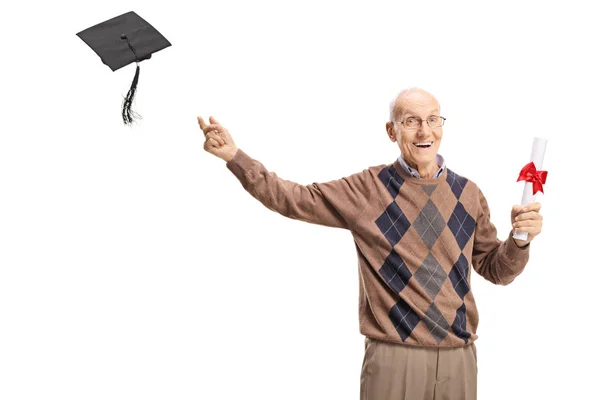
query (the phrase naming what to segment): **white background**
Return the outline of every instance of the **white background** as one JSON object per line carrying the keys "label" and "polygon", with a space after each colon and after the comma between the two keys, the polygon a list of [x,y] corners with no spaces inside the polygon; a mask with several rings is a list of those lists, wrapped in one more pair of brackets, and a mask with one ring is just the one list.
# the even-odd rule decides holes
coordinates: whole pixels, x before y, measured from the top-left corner
{"label": "white background", "polygon": [[[203,136],[196,124],[196,115],[215,116],[229,129],[238,146],[283,178],[305,184],[331,180],[396,159],[399,150],[384,133],[389,101],[404,87],[420,86],[437,96],[447,121],[440,151],[451,169],[477,182],[487,196],[500,237],[508,235],[510,207],[521,200],[522,183],[515,183],[519,170],[529,159],[534,135],[549,139],[543,167],[549,171],[543,202],[544,231],[533,243],[527,270],[507,287],[495,286],[474,274],[472,284],[479,310],[479,398],[484,399],[570,399],[597,397],[598,282],[596,191],[599,99],[598,16],[582,2],[413,2],[253,1],[195,1],[12,2],[2,10],[0,181],[0,399],[357,399],[364,344],[358,329],[358,269],[351,233],[287,219],[267,209],[245,192],[223,161],[203,151]],[[158,29],[174,44],[142,63],[135,109],[144,117],[134,128],[124,127],[120,119],[120,103],[134,75],[134,65],[112,73],[75,33],[132,9]]]}

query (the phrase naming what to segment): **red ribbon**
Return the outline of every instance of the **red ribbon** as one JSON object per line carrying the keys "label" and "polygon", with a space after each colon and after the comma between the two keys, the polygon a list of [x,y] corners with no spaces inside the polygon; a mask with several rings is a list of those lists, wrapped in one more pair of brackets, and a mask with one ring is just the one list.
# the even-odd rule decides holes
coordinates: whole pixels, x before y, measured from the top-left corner
{"label": "red ribbon", "polygon": [[533,194],[535,195],[536,192],[541,191],[543,194],[543,184],[545,184],[547,175],[547,171],[537,171],[535,166],[532,161],[523,167],[518,178],[517,182],[523,180],[533,183]]}

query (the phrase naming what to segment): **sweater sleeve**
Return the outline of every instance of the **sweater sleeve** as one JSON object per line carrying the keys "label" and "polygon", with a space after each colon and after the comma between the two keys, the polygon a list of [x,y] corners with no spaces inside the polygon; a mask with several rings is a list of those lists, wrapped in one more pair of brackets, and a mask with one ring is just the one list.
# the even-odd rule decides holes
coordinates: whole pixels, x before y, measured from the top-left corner
{"label": "sweater sleeve", "polygon": [[524,269],[529,259],[529,244],[522,248],[518,247],[512,237],[512,229],[507,240],[502,241],[498,239],[496,228],[490,219],[490,212],[488,203],[480,189],[479,194],[480,211],[476,223],[472,262],[475,271],[489,281],[495,284],[507,285],[513,281]]}
{"label": "sweater sleeve", "polygon": [[290,181],[282,179],[273,172],[268,171],[263,164],[249,156],[239,148],[234,157],[226,164],[228,169],[238,178],[245,190],[269,209],[289,218],[326,226],[348,229],[353,229],[358,215],[366,205],[368,200],[370,175],[368,170],[339,179],[323,183],[313,183],[309,185],[303,185]]}

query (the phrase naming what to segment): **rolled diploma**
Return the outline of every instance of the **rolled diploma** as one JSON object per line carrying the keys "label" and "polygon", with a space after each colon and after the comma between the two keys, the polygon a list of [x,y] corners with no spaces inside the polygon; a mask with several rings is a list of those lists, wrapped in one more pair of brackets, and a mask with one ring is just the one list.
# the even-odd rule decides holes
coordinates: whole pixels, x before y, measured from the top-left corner
{"label": "rolled diploma", "polygon": [[[535,137],[533,142],[531,156],[531,160],[535,166],[538,171],[542,169],[542,167],[547,141],[548,140],[541,138]],[[531,203],[535,201],[535,196],[533,193],[533,184],[530,182],[523,182],[525,183],[522,196],[521,205],[524,206]],[[513,232],[513,238],[522,240],[526,241],[528,236],[528,232]]]}

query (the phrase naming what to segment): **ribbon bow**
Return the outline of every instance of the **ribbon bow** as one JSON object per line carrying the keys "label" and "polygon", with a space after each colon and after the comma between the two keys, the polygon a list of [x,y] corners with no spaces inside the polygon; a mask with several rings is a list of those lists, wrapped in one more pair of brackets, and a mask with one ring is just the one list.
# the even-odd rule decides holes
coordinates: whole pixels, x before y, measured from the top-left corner
{"label": "ribbon bow", "polygon": [[533,183],[533,194],[535,195],[536,192],[541,191],[543,194],[543,184],[545,184],[547,175],[547,171],[537,171],[535,166],[533,162],[529,162],[528,164],[524,166],[520,172],[517,182],[524,180]]}

